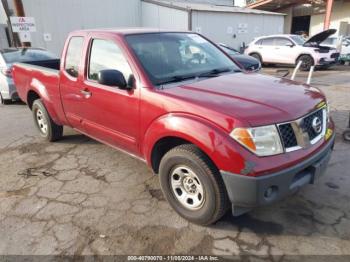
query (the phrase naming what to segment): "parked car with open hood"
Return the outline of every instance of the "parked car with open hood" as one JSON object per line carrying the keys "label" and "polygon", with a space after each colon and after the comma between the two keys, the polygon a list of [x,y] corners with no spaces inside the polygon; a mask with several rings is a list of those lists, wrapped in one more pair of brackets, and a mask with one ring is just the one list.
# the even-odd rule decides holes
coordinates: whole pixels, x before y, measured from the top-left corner
{"label": "parked car with open hood", "polygon": [[261,65],[260,61],[253,57],[246,55],[242,54],[235,49],[227,45],[221,43],[219,44],[218,44],[223,50],[225,52],[230,56],[245,70],[249,72],[256,72],[261,70]]}
{"label": "parked car with open hood", "polygon": [[252,42],[245,51],[246,54],[258,59],[263,63],[276,64],[283,64],[296,65],[300,61],[302,61],[301,70],[309,70],[311,66],[324,67],[328,67],[337,62],[340,54],[335,48],[320,45],[323,41],[336,32],[336,29],[329,29],[313,36],[306,41],[301,35],[284,34],[259,37]]}
{"label": "parked car with open hood", "polygon": [[43,49],[37,48],[9,48],[5,49],[0,49],[0,104],[4,104],[8,103],[13,100],[17,100],[18,98],[17,92],[12,77],[12,67],[14,63],[19,62],[24,62],[35,65],[39,65],[50,66],[55,67],[54,63],[55,64],[59,63],[59,59],[53,54]]}

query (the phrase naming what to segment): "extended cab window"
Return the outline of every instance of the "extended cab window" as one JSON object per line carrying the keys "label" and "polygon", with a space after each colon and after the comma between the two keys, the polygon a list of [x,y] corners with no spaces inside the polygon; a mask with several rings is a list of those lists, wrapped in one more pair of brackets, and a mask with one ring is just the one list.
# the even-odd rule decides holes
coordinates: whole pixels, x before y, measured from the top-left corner
{"label": "extended cab window", "polygon": [[114,42],[107,40],[98,39],[94,39],[92,43],[88,73],[88,78],[95,81],[97,80],[98,74],[101,70],[110,69],[114,69],[122,72],[127,81],[130,77],[132,72],[128,63],[121,50]]}
{"label": "extended cab window", "polygon": [[70,40],[69,45],[67,51],[65,65],[65,71],[70,75],[73,77],[77,77],[78,75],[79,64],[80,62],[83,45],[83,41],[84,41],[83,37],[72,37]]}

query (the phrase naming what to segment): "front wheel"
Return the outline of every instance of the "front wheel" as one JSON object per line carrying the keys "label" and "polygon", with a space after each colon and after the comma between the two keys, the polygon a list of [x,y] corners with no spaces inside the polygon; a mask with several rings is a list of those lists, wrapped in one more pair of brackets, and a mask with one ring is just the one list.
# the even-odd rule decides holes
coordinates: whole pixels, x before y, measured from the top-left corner
{"label": "front wheel", "polygon": [[191,222],[202,225],[208,225],[213,223],[220,219],[225,213],[229,206],[229,202],[223,181],[217,169],[209,158],[198,148],[194,145],[190,144],[185,144],[176,147],[168,152],[162,159],[160,165],[160,182],[162,190],[167,200],[177,213]]}
{"label": "front wheel", "polygon": [[34,121],[42,137],[51,142],[57,141],[58,140],[62,137],[63,133],[63,126],[57,125],[52,119],[46,109],[44,105],[40,99],[37,100],[33,102],[32,110]]}
{"label": "front wheel", "polygon": [[302,55],[298,58],[297,63],[297,64],[301,61],[302,63],[300,69],[303,71],[309,71],[311,67],[312,66],[314,65],[314,61],[312,57],[309,55]]}

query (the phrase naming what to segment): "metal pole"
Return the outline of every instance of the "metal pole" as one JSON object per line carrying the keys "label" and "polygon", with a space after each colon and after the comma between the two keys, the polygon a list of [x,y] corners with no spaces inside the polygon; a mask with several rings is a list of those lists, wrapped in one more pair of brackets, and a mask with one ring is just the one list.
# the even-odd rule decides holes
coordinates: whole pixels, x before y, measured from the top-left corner
{"label": "metal pole", "polygon": [[[22,0],[13,0],[15,8],[16,14],[19,17],[25,17],[25,14],[23,5]],[[24,47],[29,47],[32,45],[28,42],[23,42],[22,45]]]}
{"label": "metal pole", "polygon": [[308,85],[310,85],[311,81],[315,66],[311,66],[308,77],[307,82]]}
{"label": "metal pole", "polygon": [[292,77],[291,75],[291,80],[294,80],[297,72],[298,72],[299,69],[302,64],[302,61],[299,61],[293,72]]}
{"label": "metal pole", "polygon": [[325,30],[329,29],[330,25],[331,14],[333,5],[333,1],[335,0],[327,0],[326,9],[326,13],[324,23],[324,30]]}

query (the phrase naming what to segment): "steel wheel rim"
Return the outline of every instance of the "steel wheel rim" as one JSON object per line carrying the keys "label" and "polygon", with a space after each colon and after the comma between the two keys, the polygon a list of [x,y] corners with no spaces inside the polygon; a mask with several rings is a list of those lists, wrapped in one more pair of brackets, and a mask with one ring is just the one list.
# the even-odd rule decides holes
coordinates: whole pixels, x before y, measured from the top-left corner
{"label": "steel wheel rim", "polygon": [[189,168],[185,166],[176,166],[171,173],[170,177],[170,181],[172,192],[175,197],[180,204],[186,208],[190,210],[197,210],[201,208],[205,202],[205,194],[204,189],[202,183],[194,171]]}
{"label": "steel wheel rim", "polygon": [[38,126],[40,130],[43,134],[47,134],[48,130],[48,126],[46,118],[44,114],[41,109],[37,109],[36,114],[36,118]]}

